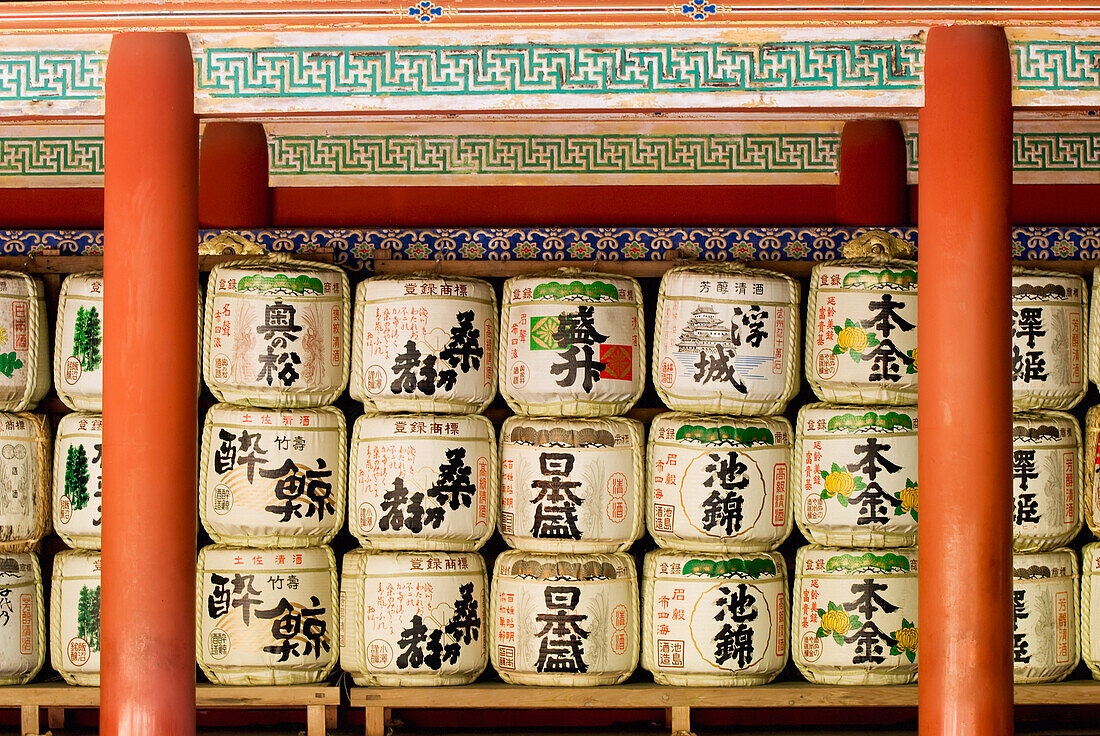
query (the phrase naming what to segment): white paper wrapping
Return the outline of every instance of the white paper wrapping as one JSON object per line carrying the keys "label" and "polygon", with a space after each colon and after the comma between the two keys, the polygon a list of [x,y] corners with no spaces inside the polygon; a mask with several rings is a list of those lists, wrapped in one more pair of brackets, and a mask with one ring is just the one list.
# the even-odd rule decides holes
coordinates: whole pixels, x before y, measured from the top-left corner
{"label": "white paper wrapping", "polygon": [[917,652],[919,640],[917,620],[917,552],[914,547],[880,551],[865,549],[831,549],[812,545],[799,549],[796,557],[793,595],[792,642],[794,660],[799,670],[812,682],[825,684],[862,685],[902,684],[914,681],[917,675]]}
{"label": "white paper wrapping", "polygon": [[798,324],[799,290],[797,282],[784,275],[734,264],[677,266],[666,273],[661,282],[656,314],[652,379],[659,396],[668,407],[677,410],[718,414],[753,415],[781,413],[798,388],[799,334]]}
{"label": "white paper wrapping", "polygon": [[1013,555],[1013,663],[1014,681],[1018,683],[1050,682],[1064,679],[1075,669],[1080,657],[1078,638],[1078,571],[1076,553],[1065,548],[1048,552]]}
{"label": "white paper wrapping", "polygon": [[679,551],[660,550],[646,554],[642,586],[642,664],[659,684],[687,686],[726,686],[767,684],[784,669],[788,656],[789,609],[785,563],[779,553],[751,553],[727,557]]}
{"label": "white paper wrapping", "polygon": [[487,666],[488,581],[484,561],[477,553],[411,552],[376,552],[355,549],[343,557],[340,596],[340,666],[361,686],[458,685],[474,681]]}
{"label": "white paper wrapping", "polygon": [[281,550],[210,545],[200,550],[197,563],[196,610],[196,661],[213,683],[225,685],[282,685],[316,683],[326,678],[335,666],[339,652],[338,579],[334,554],[328,546]]}
{"label": "white paper wrapping", "polygon": [[1013,330],[1012,335],[1013,404],[1015,409],[1071,409],[1085,396],[1088,355],[1084,343],[1087,338],[1087,287],[1084,279],[1076,275],[1016,268],[1013,272],[1012,285]]}
{"label": "white paper wrapping", "polygon": [[494,565],[490,625],[490,659],[505,683],[553,686],[589,686],[621,683],[628,678],[637,665],[639,653],[639,625],[638,580],[633,560],[628,554],[552,555],[508,550],[498,556]]}
{"label": "white paper wrapping", "polygon": [[919,508],[917,418],[917,407],[832,405],[818,403],[803,406],[797,417],[794,477],[795,514],[800,530],[814,543],[838,547],[898,547],[916,545]]}
{"label": "white paper wrapping", "polygon": [[1019,552],[1032,552],[1051,549],[1069,543],[1077,534],[1083,524],[1080,497],[1082,459],[1080,430],[1073,416],[1062,412],[1036,411],[1015,414],[1013,418],[1013,447],[1012,464],[1013,486],[1013,548]]}
{"label": "white paper wrapping", "polygon": [[917,264],[913,261],[866,259],[816,264],[811,274],[808,298],[805,346],[805,375],[815,393],[821,400],[833,403],[911,405],[917,401]]}
{"label": "white paper wrapping", "polygon": [[52,515],[55,532],[71,547],[100,550],[102,542],[102,414],[87,412],[73,412],[63,416],[58,425],[53,458]]}
{"label": "white paper wrapping", "polygon": [[479,549],[491,535],[500,499],[500,467],[492,422],[480,415],[406,414],[361,416],[354,424],[349,463],[349,529],[364,546],[379,549],[470,551]]}
{"label": "white paper wrapping", "polygon": [[623,414],[634,405],[644,389],[645,343],[641,288],[636,280],[624,276],[584,273],[571,268],[545,274],[513,277],[504,283],[500,336],[501,394],[516,413],[526,415],[559,416],[603,416]]}
{"label": "white paper wrapping", "polygon": [[32,553],[0,553],[0,685],[16,685],[29,683],[40,670],[44,662],[47,650],[44,608],[43,580],[37,556]]}
{"label": "white paper wrapping", "polygon": [[621,418],[573,419],[509,417],[501,427],[500,450],[502,473],[499,527],[506,542],[514,548],[531,551],[587,553],[625,551],[641,535],[643,523],[643,429],[640,422]]}
{"label": "white paper wrapping", "polygon": [[276,411],[231,404],[216,404],[207,413],[202,435],[199,490],[200,520],[215,542],[262,547],[303,547],[329,543],[343,525],[346,505],[346,428],[343,413],[334,407]]}
{"label": "white paper wrapping", "polygon": [[211,269],[206,299],[203,348],[203,376],[213,395],[222,401],[272,408],[316,407],[333,403],[347,385],[349,372],[350,294],[348,278],[342,268],[318,263],[291,260],[282,255],[224,263]]}
{"label": "white paper wrapping", "polygon": [[54,559],[50,598],[50,643],[51,665],[69,684],[85,686],[99,686],[100,674],[100,653],[101,561],[99,552],[92,550],[66,550],[57,553]]}
{"label": "white paper wrapping", "polygon": [[363,402],[368,411],[408,412],[475,413],[485,408],[495,396],[497,376],[496,358],[498,315],[495,292],[489,283],[479,279],[426,275],[372,277],[360,283],[356,290],[350,392],[352,397]]}
{"label": "white paper wrapping", "polygon": [[647,483],[646,516],[648,529],[658,545],[663,548],[711,552],[759,551],[775,549],[788,537],[792,526],[788,505],[792,429],[782,417],[754,418],[666,413],[656,416],[651,424],[647,455]]}

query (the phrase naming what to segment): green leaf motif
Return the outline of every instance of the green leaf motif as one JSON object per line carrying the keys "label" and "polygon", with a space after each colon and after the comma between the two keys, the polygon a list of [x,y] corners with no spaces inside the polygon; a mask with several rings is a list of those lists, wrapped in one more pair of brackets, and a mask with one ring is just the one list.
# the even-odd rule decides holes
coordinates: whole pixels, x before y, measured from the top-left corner
{"label": "green leaf motif", "polygon": [[833,637],[837,644],[844,647],[845,642],[843,636],[837,632],[833,632]]}
{"label": "green leaf motif", "polygon": [[819,627],[816,633],[816,637],[819,638],[825,638],[829,635],[828,634],[823,628]]}
{"label": "green leaf motif", "polygon": [[867,568],[879,570],[888,573],[895,570],[910,571],[910,562],[906,557],[888,552],[881,554],[867,552],[861,555],[841,554],[830,557],[826,563],[826,571],[846,571],[850,572],[861,571]]}
{"label": "green leaf motif", "polygon": [[916,654],[913,650],[906,650],[906,656],[909,662],[911,663],[915,662]]}
{"label": "green leaf motif", "polygon": [[878,413],[873,411],[869,411],[863,414],[857,414],[847,413],[835,416],[829,419],[827,425],[827,431],[844,430],[858,430],[867,427],[876,427],[891,431],[900,428],[911,430],[913,429],[912,419],[909,415],[895,412]]}
{"label": "green leaf motif", "polygon": [[10,378],[16,370],[23,367],[23,362],[17,356],[16,352],[12,352],[0,354],[0,373]]}

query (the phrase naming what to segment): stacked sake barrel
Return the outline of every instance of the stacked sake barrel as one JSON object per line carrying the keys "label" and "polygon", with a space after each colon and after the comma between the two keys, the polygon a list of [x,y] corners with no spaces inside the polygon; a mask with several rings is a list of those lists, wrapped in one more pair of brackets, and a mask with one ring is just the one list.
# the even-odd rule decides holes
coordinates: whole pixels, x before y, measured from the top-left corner
{"label": "stacked sake barrel", "polygon": [[347,344],[350,333],[350,294],[347,276],[340,268],[275,256],[223,263],[211,270],[206,294],[202,357],[204,381],[219,402],[208,410],[202,432],[199,483],[199,519],[215,543],[200,550],[197,566],[196,660],[212,683],[227,685],[278,685],[312,683],[328,677],[339,655],[337,567],[329,543],[344,523],[346,500],[346,428],[342,412],[331,405],[345,388],[349,370]]}
{"label": "stacked sake barrel", "polygon": [[646,554],[643,578],[643,665],[661,684],[722,686],[762,684],[771,681],[787,663],[789,604],[785,562],[776,549],[788,536],[793,526],[787,504],[792,434],[790,423],[779,415],[798,389],[798,284],[784,275],[735,265],[682,266],[669,271],[661,282],[656,318],[652,379],[663,402],[674,411],[656,416],[650,428],[647,458],[647,525],[660,550]]}
{"label": "stacked sake barrel", "polygon": [[792,631],[795,665],[812,682],[831,684],[887,684],[912,682],[917,675],[917,526],[919,502],[917,467],[917,264],[897,257],[908,252],[908,245],[883,233],[870,233],[846,245],[843,260],[815,265],[810,278],[805,339],[805,375],[821,403],[805,405],[798,414],[794,458],[794,508],[797,525],[811,543],[796,553]]}
{"label": "stacked sake barrel", "polygon": [[[1100,572],[1100,543],[1094,542],[1083,547],[1080,571],[1079,642],[1081,657],[1089,668],[1094,679],[1100,680],[1100,587],[1097,583]],[[1082,502],[1085,521],[1094,537],[1100,537],[1100,406],[1093,406],[1087,411],[1085,423]],[[1100,387],[1100,268],[1093,272],[1092,296],[1088,329],[1087,374],[1093,384]]]}
{"label": "stacked sake barrel", "polygon": [[1076,419],[1065,411],[1079,404],[1087,388],[1087,353],[1083,345],[1087,334],[1087,287],[1081,276],[1015,268],[1012,278],[1012,362],[1013,434],[1012,467],[1014,678],[1017,683],[1048,682],[1064,679],[1076,666],[1079,659],[1078,626],[1078,571],[1076,553],[1065,547],[1082,528],[1082,435]]}
{"label": "stacked sake barrel", "polygon": [[479,279],[425,275],[369,278],[356,291],[350,392],[367,410],[354,424],[348,470],[349,529],[363,546],[344,556],[341,579],[341,665],[359,685],[452,685],[473,682],[487,666],[488,580],[480,549],[491,535],[499,501],[499,461],[493,425],[480,413],[496,395],[497,302],[492,286]]}
{"label": "stacked sake barrel", "polygon": [[44,616],[43,581],[37,553],[41,539],[50,531],[50,425],[43,416],[30,413],[48,390],[50,381],[46,315],[41,282],[16,272],[0,271],[0,412],[0,684],[23,684],[33,679],[43,665],[46,652],[46,624]]}
{"label": "stacked sake barrel", "polygon": [[644,389],[645,339],[640,285],[632,278],[567,270],[513,278],[504,284],[500,337],[501,393],[517,415],[506,420],[499,435],[502,479],[498,527],[511,549],[498,556],[494,568],[489,652],[494,666],[507,683],[568,686],[615,684],[628,678],[637,665],[639,646],[638,585],[634,559],[626,552],[642,532],[643,434],[641,423],[621,416],[635,404]]}

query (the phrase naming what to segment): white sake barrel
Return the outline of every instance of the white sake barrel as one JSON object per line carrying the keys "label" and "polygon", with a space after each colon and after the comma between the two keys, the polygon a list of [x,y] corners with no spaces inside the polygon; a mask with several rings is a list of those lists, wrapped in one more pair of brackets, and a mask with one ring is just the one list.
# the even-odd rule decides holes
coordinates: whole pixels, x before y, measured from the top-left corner
{"label": "white sake barrel", "polygon": [[22,411],[34,408],[50,389],[50,376],[46,312],[41,281],[21,273],[10,271],[0,271],[0,411]]}
{"label": "white sake barrel", "polygon": [[805,374],[814,392],[821,400],[833,403],[911,405],[917,401],[917,263],[910,261],[878,259],[847,260],[815,265],[810,276],[805,343]]}
{"label": "white sake barrel", "polygon": [[1079,621],[1079,638],[1082,659],[1091,671],[1093,679],[1100,680],[1100,543],[1093,542],[1084,546],[1081,552],[1081,579]]}
{"label": "white sake barrel", "polygon": [[1095,536],[1100,536],[1100,406],[1094,406],[1086,412],[1083,445],[1083,482],[1080,498],[1083,506],[1084,520]]}
{"label": "white sake barrel", "polygon": [[624,553],[579,555],[533,553],[511,550],[499,554],[494,565],[490,622],[490,658],[495,669],[506,683],[551,686],[588,686],[617,684],[626,680],[637,666],[639,653],[639,604],[637,575],[633,559]]}
{"label": "white sake barrel", "polygon": [[100,674],[100,645],[101,569],[100,551],[92,550],[63,550],[54,556],[50,598],[50,643],[51,665],[70,685],[99,686]]}
{"label": "white sake barrel", "polygon": [[17,413],[0,413],[0,551],[33,551],[50,530],[51,460],[51,432],[49,422],[44,416],[21,412]]}
{"label": "white sake barrel", "polygon": [[761,415],[781,413],[798,389],[799,335],[799,285],[792,279],[779,273],[748,268],[740,264],[709,264],[676,267],[667,272],[661,281],[656,312],[652,381],[661,399],[670,409],[714,414]]}
{"label": "white sake barrel", "polygon": [[496,362],[498,313],[496,296],[491,284],[480,279],[419,274],[406,276],[377,276],[361,282],[356,289],[350,392],[352,397],[364,403],[367,411],[467,413],[479,412],[488,405],[496,394],[497,369]]}
{"label": "white sake barrel", "polygon": [[44,662],[47,649],[44,605],[43,580],[37,556],[32,553],[0,553],[0,685],[17,685],[29,683],[40,670]]}
{"label": "white sake barrel", "polygon": [[1078,637],[1078,570],[1076,553],[1066,547],[1046,552],[1013,555],[1013,670],[1015,683],[1053,682],[1064,679],[1077,667],[1080,656]]}
{"label": "white sake barrel", "polygon": [[1013,488],[1013,546],[1018,553],[1052,549],[1069,543],[1081,529],[1083,518],[1080,499],[1082,457],[1080,429],[1074,417],[1064,412],[1036,411],[1013,414],[1013,445],[1012,466]]}
{"label": "white sake barrel", "polygon": [[639,421],[621,418],[582,419],[532,418],[513,416],[504,421],[499,438],[502,475],[499,526],[503,538],[511,547],[530,551],[587,553],[625,551],[641,535],[643,526],[644,450],[643,428]]}
{"label": "white sake barrel", "polygon": [[476,679],[487,666],[488,581],[484,562],[478,553],[444,552],[377,552],[357,548],[343,557],[340,596],[340,666],[361,686],[423,686],[468,684]]}
{"label": "white sake barrel", "polygon": [[199,490],[200,520],[215,542],[260,547],[301,547],[328,544],[344,524],[346,501],[346,427],[343,412],[333,407],[275,411],[232,404],[215,404],[207,413],[202,436]]}
{"label": "white sake barrel", "polygon": [[635,279],[626,276],[586,273],[569,268],[549,273],[514,277],[504,283],[499,352],[501,365],[500,393],[517,414],[551,416],[606,416],[626,413],[636,402],[644,389],[645,341],[641,287]]}
{"label": "white sake barrel", "polygon": [[1087,371],[1088,353],[1083,344],[1087,339],[1087,287],[1083,277],[1070,274],[1014,268],[1012,280],[1012,333],[1013,405],[1015,409],[1070,409],[1080,402],[1087,390]]}
{"label": "white sake barrel", "polygon": [[493,425],[482,415],[404,414],[388,415],[363,415],[354,423],[349,462],[349,530],[366,548],[474,552],[492,535],[500,494],[500,468]]}
{"label": "white sake barrel", "polygon": [[222,263],[211,270],[206,298],[203,349],[203,376],[217,400],[271,408],[297,408],[332,404],[347,386],[349,370],[350,296],[348,277],[342,268],[325,264],[291,260],[282,255]]}
{"label": "white sake barrel", "polygon": [[652,420],[648,443],[646,516],[648,529],[659,547],[720,553],[773,550],[787,538],[793,525],[788,510],[788,483],[792,433],[790,425],[783,417],[746,418],[727,416],[704,416],[681,413],[662,413]]}
{"label": "white sake barrel", "polygon": [[334,554],[328,546],[281,550],[210,545],[200,550],[197,564],[196,659],[206,676],[217,685],[282,685],[316,683],[326,678],[335,666],[339,654],[338,579]]}
{"label": "white sake barrel", "polygon": [[[102,272],[73,273],[63,280],[58,298],[53,357],[53,375],[54,387],[61,401],[72,410],[80,411],[101,412],[103,389],[103,354],[104,282]],[[196,364],[201,375],[203,303],[201,286],[196,301],[198,320],[196,338],[198,346]],[[196,393],[202,378],[197,377]]]}
{"label": "white sake barrel", "polygon": [[656,550],[645,555],[642,585],[642,666],[652,673],[657,684],[684,686],[735,686],[764,684],[774,679],[785,667],[788,657],[789,610],[785,564],[779,553],[752,553],[729,557],[712,557],[680,551]]}
{"label": "white sake barrel", "polygon": [[819,403],[804,406],[799,412],[797,421],[794,471],[795,515],[799,528],[811,542],[834,547],[902,547],[916,544],[919,506],[917,437],[918,423],[916,407],[832,405]]}
{"label": "white sake barrel", "polygon": [[824,548],[812,544],[797,551],[792,602],[792,637],[794,660],[799,670],[813,683],[848,685],[876,685],[909,683],[916,679],[918,639],[917,614],[917,548],[885,550]]}
{"label": "white sake barrel", "polygon": [[63,416],[58,424],[53,460],[52,518],[55,531],[71,548],[100,549],[102,541],[102,414],[86,412],[73,412]]}
{"label": "white sake barrel", "polygon": [[99,272],[71,273],[62,283],[58,301],[53,362],[54,382],[58,396],[70,408],[97,412],[102,410],[103,340],[103,274]]}

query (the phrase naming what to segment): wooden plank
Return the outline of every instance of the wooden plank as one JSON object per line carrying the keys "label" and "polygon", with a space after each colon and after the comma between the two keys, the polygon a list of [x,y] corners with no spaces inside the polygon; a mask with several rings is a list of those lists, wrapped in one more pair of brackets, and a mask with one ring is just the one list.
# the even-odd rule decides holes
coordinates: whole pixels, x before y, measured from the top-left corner
{"label": "wooden plank", "polygon": [[65,708],[47,708],[47,724],[50,729],[63,729],[65,722]]}
{"label": "wooden plank", "polygon": [[668,723],[670,730],[673,735],[683,732],[684,733],[690,732],[690,708],[681,706],[677,706],[669,708]]}
{"label": "wooden plank", "polygon": [[39,708],[35,705],[23,705],[21,708],[21,728],[20,732],[22,736],[38,736],[40,719]]}
{"label": "wooden plank", "polygon": [[306,732],[307,736],[325,736],[326,732],[327,723],[326,719],[325,706],[321,705],[310,705],[306,707],[307,715],[307,725]]}
{"label": "wooden plank", "polygon": [[[718,261],[700,261],[689,259],[631,261],[625,260],[569,261],[470,260],[396,260],[387,258],[374,260],[375,274],[405,274],[422,272],[479,277],[507,277],[524,274],[539,273],[566,267],[576,268],[581,270],[626,275],[638,278],[648,278],[659,277],[675,266],[699,263],[708,264],[723,263]],[[746,265],[780,272],[795,276],[809,275],[814,263],[810,261],[745,261]]]}
{"label": "wooden plank", "polygon": [[366,736],[385,736],[386,732],[386,720],[385,715],[386,709],[381,707],[367,707],[365,710],[365,732]]}
{"label": "wooden plank", "polygon": [[[196,700],[198,708],[276,708],[310,706],[337,706],[341,702],[339,688],[325,685],[261,686],[224,686],[201,684],[196,686]],[[0,688],[0,708],[32,704],[39,707],[86,708],[95,708],[99,706],[100,690],[94,687],[78,687],[60,683],[47,683],[38,685],[16,686]]]}

